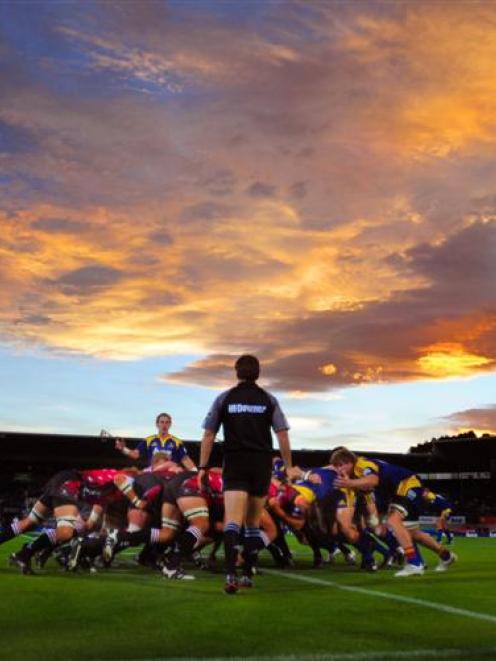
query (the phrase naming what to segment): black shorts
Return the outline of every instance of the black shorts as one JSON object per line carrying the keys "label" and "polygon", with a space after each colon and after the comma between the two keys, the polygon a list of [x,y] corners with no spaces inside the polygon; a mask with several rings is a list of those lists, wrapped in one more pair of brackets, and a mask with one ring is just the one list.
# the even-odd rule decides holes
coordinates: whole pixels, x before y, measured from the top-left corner
{"label": "black shorts", "polygon": [[[166,487],[166,481],[163,477],[152,472],[143,473],[135,477],[133,481],[133,488],[136,494],[139,498],[143,498],[147,492],[156,487],[161,489],[153,500],[146,508],[146,511],[152,515],[159,514],[160,510],[161,500],[163,491]],[[130,509],[137,509],[134,505],[130,503],[129,506]]]}
{"label": "black shorts", "polygon": [[267,495],[271,479],[272,471],[272,455],[267,453],[247,452],[238,452],[226,453],[224,459],[223,474],[224,492],[229,491],[243,491],[252,496],[263,497]]}
{"label": "black shorts", "polygon": [[162,502],[164,503],[175,504],[177,500],[182,497],[198,497],[201,495],[196,485],[193,487],[185,485],[186,482],[197,476],[197,471],[187,471],[185,472],[179,473],[167,482],[163,490],[162,497]]}
{"label": "black shorts", "polygon": [[47,484],[43,493],[39,500],[42,504],[51,509],[68,505],[74,505],[80,508],[80,491],[82,484],[81,474],[76,470],[71,469],[61,471],[52,477]]}
{"label": "black shorts", "polygon": [[134,478],[133,483],[133,488],[137,495],[140,499],[147,491],[154,487],[158,486],[162,487],[165,482],[165,480],[158,475],[157,475],[152,472],[147,473],[143,473]]}

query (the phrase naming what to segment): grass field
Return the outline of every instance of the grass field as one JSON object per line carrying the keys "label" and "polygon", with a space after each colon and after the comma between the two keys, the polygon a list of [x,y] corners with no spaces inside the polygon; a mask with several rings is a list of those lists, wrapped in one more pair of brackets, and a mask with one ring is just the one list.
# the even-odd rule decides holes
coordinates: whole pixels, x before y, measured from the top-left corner
{"label": "grass field", "polygon": [[[34,576],[21,576],[17,569],[8,567],[8,554],[20,547],[20,539],[0,546],[0,658],[12,660],[125,659],[195,658],[292,658],[345,661],[388,659],[496,659],[496,539],[457,539],[455,548],[460,561],[443,575],[429,570],[423,577],[395,578],[390,570],[368,575],[340,563],[320,570],[310,569],[310,559],[302,547],[297,547],[297,570],[273,571],[269,558],[262,558],[263,575],[257,576],[256,587],[231,597],[222,594],[223,576],[196,570],[196,581],[174,582],[132,564],[132,556],[120,556],[120,567],[93,575],[85,573],[66,574],[50,560],[45,570]],[[433,568],[437,558],[425,552],[425,558]]]}

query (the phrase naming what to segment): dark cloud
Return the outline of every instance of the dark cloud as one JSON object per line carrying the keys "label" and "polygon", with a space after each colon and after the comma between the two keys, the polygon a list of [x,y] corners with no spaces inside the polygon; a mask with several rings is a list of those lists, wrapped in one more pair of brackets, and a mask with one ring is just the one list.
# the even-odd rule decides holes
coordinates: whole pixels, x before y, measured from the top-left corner
{"label": "dark cloud", "polygon": [[115,285],[125,277],[125,273],[117,269],[99,264],[91,264],[65,273],[50,283],[61,289],[66,295],[73,296],[79,296],[92,295],[101,290]]}
{"label": "dark cloud", "polygon": [[292,184],[289,189],[289,193],[292,198],[299,199],[306,197],[307,193],[307,182],[303,181],[299,181]]}
{"label": "dark cloud", "polygon": [[33,131],[21,126],[16,126],[0,120],[0,154],[8,154],[25,153],[33,151],[36,147],[38,142]]}
{"label": "dark cloud", "polygon": [[192,383],[209,387],[226,384],[226,386],[233,381],[234,375],[234,363],[239,355],[221,354],[212,354],[207,357],[190,364],[180,372],[161,375],[161,379],[168,382],[187,383]]}
{"label": "dark cloud", "polygon": [[179,305],[183,301],[183,297],[178,292],[166,291],[164,292],[158,291],[149,293],[142,297],[141,304],[147,308],[168,307]]}
{"label": "dark cloud", "polygon": [[37,239],[32,236],[21,235],[16,238],[15,243],[14,241],[2,240],[0,237],[0,246],[1,246],[14,253],[36,253],[41,247],[41,242]]}
{"label": "dark cloud", "polygon": [[133,254],[128,258],[127,263],[137,266],[144,266],[150,269],[152,269],[160,266],[161,261],[160,257],[150,253],[150,251],[144,252],[138,252]]}
{"label": "dark cloud", "polygon": [[157,230],[159,231],[152,232],[149,236],[150,240],[155,244],[159,244],[161,246],[168,246],[173,243],[173,239],[170,233],[164,230]]}
{"label": "dark cloud", "polygon": [[413,272],[428,277],[436,286],[446,290],[459,291],[463,302],[464,294],[471,292],[471,297],[466,301],[470,305],[474,304],[473,296],[495,300],[494,260],[496,253],[496,223],[474,223],[473,225],[448,238],[442,245],[438,246],[425,243],[408,250],[405,259],[405,265],[410,266]]}
{"label": "dark cloud", "polygon": [[89,231],[93,228],[90,223],[71,219],[61,218],[42,218],[35,221],[31,224],[31,228],[51,233],[78,234]]}
{"label": "dark cloud", "polygon": [[256,181],[247,189],[247,193],[252,197],[258,198],[271,197],[275,196],[276,190],[276,186],[268,184],[258,181]]}
{"label": "dark cloud", "polygon": [[38,314],[27,314],[15,320],[15,324],[22,324],[39,326],[43,326],[51,324],[52,319],[46,315]]}
{"label": "dark cloud", "polygon": [[228,169],[219,169],[199,182],[199,185],[207,189],[210,194],[216,196],[223,196],[228,195],[234,192],[236,181],[236,177],[233,171]]}
{"label": "dark cloud", "polygon": [[211,201],[207,201],[192,205],[183,209],[180,215],[180,219],[184,222],[199,221],[215,221],[224,218],[229,211],[229,207]]}

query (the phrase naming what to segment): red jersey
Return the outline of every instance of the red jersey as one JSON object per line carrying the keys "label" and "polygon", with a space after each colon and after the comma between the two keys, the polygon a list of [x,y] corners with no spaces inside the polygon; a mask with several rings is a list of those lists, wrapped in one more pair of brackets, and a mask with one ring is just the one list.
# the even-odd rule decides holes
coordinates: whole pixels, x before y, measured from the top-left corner
{"label": "red jersey", "polygon": [[104,469],[96,469],[81,471],[82,479],[80,493],[80,498],[86,503],[92,505],[99,504],[97,505],[105,506],[112,502],[122,499],[125,495],[114,485],[114,479],[117,474],[127,472],[105,467]]}

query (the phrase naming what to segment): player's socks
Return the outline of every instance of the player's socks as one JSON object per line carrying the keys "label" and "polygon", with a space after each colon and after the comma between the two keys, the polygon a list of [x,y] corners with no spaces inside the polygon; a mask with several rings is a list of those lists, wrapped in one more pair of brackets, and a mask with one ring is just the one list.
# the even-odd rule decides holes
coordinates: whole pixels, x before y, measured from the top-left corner
{"label": "player's socks", "polygon": [[291,552],[288,545],[285,535],[283,531],[279,529],[278,534],[276,538],[273,543],[281,549],[282,553],[285,557],[291,558],[292,556]]}
{"label": "player's socks", "polygon": [[355,547],[361,552],[362,558],[361,568],[364,569],[376,570],[377,569],[372,552],[371,541],[367,534],[363,531],[362,531],[357,542],[355,543]]}
{"label": "player's socks", "polygon": [[436,539],[438,543],[441,543],[442,539],[442,530],[438,530],[436,534]]}
{"label": "player's socks", "polygon": [[224,544],[225,558],[226,572],[228,576],[232,576],[236,574],[236,560],[237,560],[240,542],[240,526],[234,522],[228,522],[224,528]]}
{"label": "player's socks", "polygon": [[371,551],[373,552],[375,551],[381,554],[384,558],[388,558],[390,554],[390,551],[388,547],[380,541],[380,539],[368,530],[364,531],[369,537],[371,545]]}
{"label": "player's socks", "polygon": [[122,550],[131,546],[137,546],[150,541],[151,536],[151,532],[147,529],[132,532],[124,531],[120,531],[117,536],[117,543],[114,549],[114,554]]}
{"label": "player's socks", "polygon": [[53,529],[48,529],[32,542],[24,544],[20,550],[10,556],[11,561],[17,565],[22,569],[23,574],[32,574],[31,564],[31,560],[34,555],[45,550],[54,548],[56,544],[56,531]]}
{"label": "player's socks", "polygon": [[23,550],[25,547],[26,554],[30,557],[36,553],[40,552],[57,545],[56,536],[56,531],[53,529],[48,529],[40,535],[32,542],[28,543],[24,545]]}
{"label": "player's socks", "polygon": [[201,540],[203,536],[201,530],[195,526],[189,526],[182,534],[178,540],[173,551],[169,556],[167,560],[167,567],[170,569],[176,569],[180,567],[181,558],[186,557],[191,555],[195,547]]}
{"label": "player's socks", "polygon": [[93,538],[91,537],[85,537],[82,542],[81,554],[90,558],[95,558],[102,553],[104,543],[104,539],[100,537]]}
{"label": "player's socks", "polygon": [[448,561],[449,560],[451,556],[451,552],[443,546],[442,546],[438,554],[441,560],[446,561]]}
{"label": "player's socks", "polygon": [[392,553],[396,553],[400,546],[396,538],[391,530],[387,529],[385,534],[379,537],[388,547]]}
{"label": "player's socks", "polygon": [[197,527],[191,524],[183,533],[180,537],[178,541],[178,546],[182,556],[185,557],[190,556],[193,552],[194,548],[199,545],[203,537],[202,531]]}
{"label": "player's socks", "polygon": [[20,534],[20,532],[17,521],[13,521],[9,526],[0,530],[0,544],[8,541],[16,536]]}
{"label": "player's socks", "polygon": [[287,559],[284,555],[280,547],[276,543],[271,543],[267,548],[271,555],[275,563],[279,567],[285,567],[286,565]]}
{"label": "player's socks", "polygon": [[361,531],[358,540],[355,544],[356,547],[364,557],[371,557],[371,544],[369,536],[363,531]]}
{"label": "player's socks", "polygon": [[418,566],[423,566],[423,561],[418,549],[414,543],[412,546],[407,547],[404,549],[405,553],[405,559],[406,563],[411,564]]}
{"label": "player's socks", "polygon": [[268,546],[269,542],[268,538],[260,528],[256,528],[246,527],[244,531],[244,549],[243,553],[244,563],[244,574],[251,577],[252,570],[256,563],[259,551]]}

